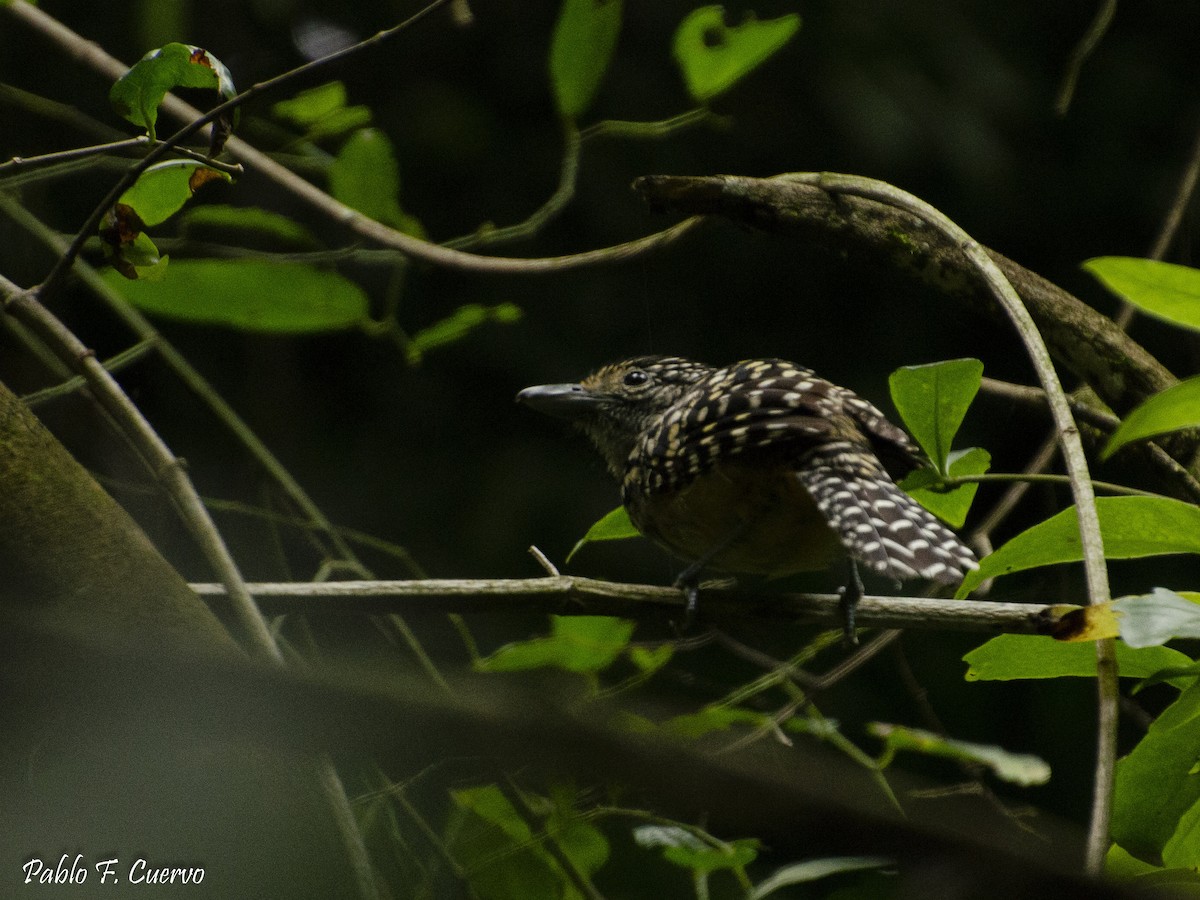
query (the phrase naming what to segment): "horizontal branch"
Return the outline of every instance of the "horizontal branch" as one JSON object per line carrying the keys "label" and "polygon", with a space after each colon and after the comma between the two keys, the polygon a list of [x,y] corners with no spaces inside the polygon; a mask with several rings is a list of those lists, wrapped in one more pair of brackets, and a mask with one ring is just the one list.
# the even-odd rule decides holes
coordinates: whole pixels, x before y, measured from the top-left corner
{"label": "horizontal branch", "polygon": [[[264,614],[275,615],[291,613],[414,614],[425,612],[486,612],[527,610],[566,615],[616,615],[640,619],[683,610],[683,592],[669,587],[619,583],[572,576],[550,576],[525,579],[471,579],[273,583],[252,583],[247,586]],[[903,597],[864,596],[856,610],[859,626],[1000,633],[1049,634],[1071,606]],[[774,620],[839,623],[843,620],[838,594],[767,593],[704,587],[700,599],[701,616],[715,621],[749,616]],[[202,597],[224,597],[221,584],[203,583],[191,586]]]}

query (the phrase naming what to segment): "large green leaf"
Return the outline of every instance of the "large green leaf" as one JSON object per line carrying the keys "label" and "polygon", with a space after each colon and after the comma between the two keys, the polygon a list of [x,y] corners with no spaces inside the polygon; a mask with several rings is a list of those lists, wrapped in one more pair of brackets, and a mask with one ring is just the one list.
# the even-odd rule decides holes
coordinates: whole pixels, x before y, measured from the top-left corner
{"label": "large green leaf", "polygon": [[[1006,634],[997,636],[967,653],[963,658],[968,666],[965,677],[968,681],[998,681],[1068,677],[1095,677],[1097,668],[1095,644],[1088,642],[1073,643],[1058,641],[1046,636]],[[1176,650],[1160,646],[1133,648],[1118,641],[1115,645],[1120,677],[1145,678],[1164,669],[1190,665],[1190,658]],[[1182,687],[1191,683],[1187,678],[1172,683]]]}
{"label": "large green leaf", "polygon": [[1127,257],[1100,257],[1086,261],[1082,267],[1101,281],[1108,289],[1148,314],[1194,329],[1200,329],[1200,270],[1186,266],[1147,259]]}
{"label": "large green leaf", "polygon": [[674,40],[674,56],[681,69],[689,93],[699,102],[706,102],[723,93],[781,49],[799,29],[802,20],[798,14],[785,15],[775,19],[758,21],[751,14],[739,25],[730,27],[725,23],[725,9],[717,4],[694,9],[678,27]]}
{"label": "large green leaf", "polygon": [[1186,428],[1200,426],[1200,375],[1172,386],[1149,398],[1129,413],[1109,439],[1103,451],[1103,458],[1107,458],[1123,446],[1131,442]]}
{"label": "large green leaf", "polygon": [[591,104],[607,69],[616,45],[622,18],[622,0],[564,0],[554,31],[549,56],[549,73],[559,113],[566,119],[573,121],[579,118]]}
{"label": "large green leaf", "polygon": [[978,359],[967,358],[900,368],[891,374],[889,383],[892,399],[903,421],[939,472],[946,473],[951,446],[965,415],[981,384],[983,365]]}
{"label": "large green leaf", "polygon": [[1194,772],[1200,756],[1200,683],[1196,683],[1181,694],[1151,725],[1147,733],[1128,756],[1118,763],[1113,801],[1112,834],[1115,841],[1132,854],[1153,863],[1194,868],[1200,864],[1200,842],[1174,839],[1182,827],[1186,835],[1194,827],[1200,795],[1200,779]]}
{"label": "large green leaf", "polygon": [[[1096,500],[1106,558],[1121,559],[1181,553],[1200,553],[1200,508],[1174,499],[1155,497],[1103,497]],[[1079,561],[1082,557],[1075,507],[1071,507],[1019,534],[981,561],[980,568],[968,574],[956,596],[964,597],[983,580],[1035,567],[1059,563]]]}
{"label": "large green leaf", "polygon": [[295,262],[269,262],[253,260],[173,260],[168,277],[158,282],[126,281],[109,271],[105,280],[132,303],[149,314],[199,324],[225,326],[241,330],[289,334],[318,333],[354,328],[367,321],[368,299],[360,286],[336,273]]}
{"label": "large green leaf", "polygon": [[114,84],[109,95],[110,101],[117,113],[136,125],[146,128],[152,140],[156,137],[157,112],[166,93],[177,87],[214,89],[224,99],[232,98],[236,93],[229,70],[215,56],[198,47],[177,43],[171,43],[148,53]]}

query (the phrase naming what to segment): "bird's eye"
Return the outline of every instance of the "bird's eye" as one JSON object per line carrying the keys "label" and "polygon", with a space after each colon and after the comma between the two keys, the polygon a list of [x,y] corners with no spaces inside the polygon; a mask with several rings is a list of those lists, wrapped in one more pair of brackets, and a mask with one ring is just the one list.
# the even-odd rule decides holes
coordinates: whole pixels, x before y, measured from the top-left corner
{"label": "bird's eye", "polygon": [[630,387],[640,386],[648,382],[649,378],[648,373],[642,370],[635,369],[627,373],[623,379],[623,384]]}

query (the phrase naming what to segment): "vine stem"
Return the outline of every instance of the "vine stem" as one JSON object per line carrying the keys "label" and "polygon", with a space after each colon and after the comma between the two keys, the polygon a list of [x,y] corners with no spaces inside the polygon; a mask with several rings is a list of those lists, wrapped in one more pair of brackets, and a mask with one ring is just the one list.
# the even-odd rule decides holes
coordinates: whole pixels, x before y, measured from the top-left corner
{"label": "vine stem", "polygon": [[[831,194],[846,194],[870,199],[896,207],[920,219],[954,242],[983,278],[1007,314],[1023,342],[1045,394],[1069,477],[1078,519],[1089,606],[1108,602],[1110,593],[1102,539],[1092,483],[1078,429],[1046,345],[1018,293],[983,247],[948,217],[929,204],[892,185],[864,177],[832,173],[796,173],[779,177],[815,186]],[[1112,639],[1097,641],[1098,685],[1097,760],[1084,868],[1089,874],[1100,875],[1109,845],[1119,700],[1117,663]]]}

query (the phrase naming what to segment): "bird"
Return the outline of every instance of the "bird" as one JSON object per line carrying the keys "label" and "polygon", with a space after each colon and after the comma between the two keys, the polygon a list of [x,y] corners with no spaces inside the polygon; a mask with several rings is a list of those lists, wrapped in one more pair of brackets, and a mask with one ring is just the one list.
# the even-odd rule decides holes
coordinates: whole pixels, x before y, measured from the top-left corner
{"label": "bird", "polygon": [[674,356],[644,355],[603,366],[577,383],[536,385],[520,391],[516,400],[538,411],[570,422],[589,438],[620,485],[623,504],[637,530],[689,564],[676,583],[686,588],[689,618],[695,607],[700,570],[777,577],[829,568],[841,560],[847,563],[847,583],[841,593],[847,641],[854,642],[854,608],[863,592],[858,566],[898,582],[919,578],[939,584],[957,584],[978,564],[974,554],[951,529],[902,490],[893,479],[927,464],[915,442],[869,401],[797,364],[780,359],[750,359],[720,368]]}

